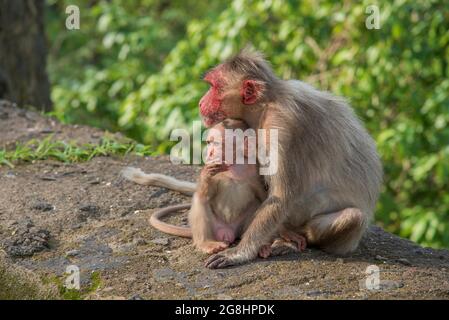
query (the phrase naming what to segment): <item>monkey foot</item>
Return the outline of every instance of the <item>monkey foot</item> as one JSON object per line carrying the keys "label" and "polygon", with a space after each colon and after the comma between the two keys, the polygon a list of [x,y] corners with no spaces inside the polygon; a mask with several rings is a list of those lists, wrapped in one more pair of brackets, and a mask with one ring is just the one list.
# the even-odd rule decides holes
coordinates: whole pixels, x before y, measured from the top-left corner
{"label": "monkey foot", "polygon": [[284,255],[292,253],[300,252],[301,251],[294,242],[290,241],[287,241],[283,239],[277,238],[273,243],[270,248],[271,252],[270,253],[271,256],[277,256]]}
{"label": "monkey foot", "polygon": [[307,241],[305,237],[293,231],[292,231],[285,229],[280,232],[280,237],[286,241],[286,242],[290,242],[295,244],[298,252],[304,251],[307,245]]}
{"label": "monkey foot", "polygon": [[275,239],[272,244],[268,244],[264,245],[260,248],[258,253],[259,257],[263,258],[267,258],[270,256],[276,256],[303,251],[306,247],[306,238],[296,233],[289,231],[285,230],[280,233],[281,238]]}
{"label": "monkey foot", "polygon": [[208,254],[212,254],[217,253],[224,250],[228,248],[229,244],[224,242],[212,241],[207,241],[199,246],[199,249],[204,252]]}
{"label": "monkey foot", "polygon": [[258,253],[259,257],[264,258],[268,258],[271,254],[272,251],[271,244],[266,244],[268,245],[264,245],[260,248]]}
{"label": "monkey foot", "polygon": [[208,268],[212,269],[216,269],[223,268],[234,264],[232,262],[228,257],[218,254],[214,254],[216,255],[213,255],[206,261],[205,266]]}
{"label": "monkey foot", "polygon": [[207,268],[214,269],[223,268],[243,263],[252,259],[257,256],[249,257],[241,255],[237,247],[232,247],[234,248],[229,248],[217,254],[212,255],[206,260],[205,265]]}

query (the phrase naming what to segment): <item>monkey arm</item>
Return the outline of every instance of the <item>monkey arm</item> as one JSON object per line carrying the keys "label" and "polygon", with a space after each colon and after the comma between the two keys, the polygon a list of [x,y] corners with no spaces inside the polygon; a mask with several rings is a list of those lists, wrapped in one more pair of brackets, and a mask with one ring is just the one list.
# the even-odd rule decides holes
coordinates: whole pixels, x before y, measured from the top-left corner
{"label": "monkey arm", "polygon": [[218,183],[216,182],[220,180],[221,173],[227,170],[227,166],[223,164],[206,164],[202,169],[199,176],[197,186],[197,194],[202,197],[208,200],[214,196],[217,191],[218,187]]}
{"label": "monkey arm", "polygon": [[242,240],[238,246],[246,249],[247,251],[251,247],[256,247],[253,249],[257,255],[258,246],[270,239],[279,229],[274,226],[280,226],[284,219],[284,207],[281,199],[275,196],[271,195],[263,202],[255,214],[255,218],[249,226],[248,229],[243,236]]}

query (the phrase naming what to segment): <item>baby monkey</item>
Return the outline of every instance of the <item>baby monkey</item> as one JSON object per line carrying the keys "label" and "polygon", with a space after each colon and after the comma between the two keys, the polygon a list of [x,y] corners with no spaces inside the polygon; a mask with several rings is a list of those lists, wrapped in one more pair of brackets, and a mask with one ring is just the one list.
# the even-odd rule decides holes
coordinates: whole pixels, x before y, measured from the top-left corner
{"label": "baby monkey", "polygon": [[[248,163],[248,156],[249,140],[247,136],[242,139],[243,145],[239,145],[233,135],[232,148],[226,148],[226,144],[229,140],[225,139],[227,129],[244,131],[248,129],[247,123],[240,120],[227,119],[212,128],[208,133],[206,140],[207,146],[205,164],[200,174],[196,191],[193,196],[192,205],[189,215],[189,222],[191,227],[193,241],[196,247],[202,251],[211,254],[225,249],[242,235],[252,221],[255,213],[261,204],[266,199],[267,193],[263,181],[258,171],[258,164],[254,163]],[[232,150],[231,163],[226,163],[226,152]],[[237,163],[237,155],[242,155],[244,164]]]}
{"label": "baby monkey", "polygon": [[[159,220],[165,215],[171,213],[170,207],[153,214],[150,220],[151,224],[156,228],[164,232],[178,236],[191,237],[197,249],[208,254],[216,253],[229,247],[237,239],[241,237],[254,218],[255,213],[267,196],[267,191],[262,178],[259,174],[259,167],[257,163],[249,163],[249,154],[255,146],[251,144],[247,135],[238,141],[233,134],[231,141],[226,138],[226,130],[240,130],[244,132],[250,127],[243,120],[226,119],[210,129],[206,139],[207,146],[206,150],[205,165],[201,171],[197,184],[160,174],[146,174],[139,169],[133,168],[125,168],[122,172],[124,177],[139,184],[159,186],[193,196],[192,203],[188,216],[190,228],[174,226]],[[259,251],[259,256],[265,258],[271,255],[278,255],[293,251],[302,251],[305,247],[305,238],[279,229],[278,237],[271,243],[264,244]],[[226,152],[232,151],[231,161],[226,162]],[[232,148],[225,148],[228,141],[232,143]],[[243,161],[237,161],[237,155],[243,156]]]}

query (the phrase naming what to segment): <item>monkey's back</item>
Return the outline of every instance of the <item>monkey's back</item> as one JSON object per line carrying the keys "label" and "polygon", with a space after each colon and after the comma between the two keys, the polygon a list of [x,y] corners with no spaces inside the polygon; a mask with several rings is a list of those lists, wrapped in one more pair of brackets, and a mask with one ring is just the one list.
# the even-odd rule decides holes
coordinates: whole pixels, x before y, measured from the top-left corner
{"label": "monkey's back", "polygon": [[[307,196],[311,202],[322,201],[318,204],[314,204],[316,212],[310,212],[311,215],[352,206],[359,208],[369,215],[373,212],[379,193],[382,180],[382,166],[376,148],[375,143],[349,105],[344,100],[329,93],[320,91],[302,82],[296,81],[287,81],[289,90],[286,94],[290,96],[287,105],[278,106],[280,116],[272,120],[271,127],[290,128],[292,133],[279,135],[279,157],[280,161],[278,170],[283,171],[280,176],[298,176],[298,181],[287,190],[288,196],[297,198],[299,203],[306,201]],[[289,159],[295,159],[296,164],[292,165]]]}

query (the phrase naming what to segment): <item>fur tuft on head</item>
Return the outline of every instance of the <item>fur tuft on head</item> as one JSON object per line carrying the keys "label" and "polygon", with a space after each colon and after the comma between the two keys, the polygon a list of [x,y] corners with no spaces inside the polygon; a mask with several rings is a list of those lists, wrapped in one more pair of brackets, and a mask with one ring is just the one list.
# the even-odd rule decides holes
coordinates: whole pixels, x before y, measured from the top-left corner
{"label": "fur tuft on head", "polygon": [[273,72],[271,67],[269,63],[265,60],[264,55],[260,52],[256,50],[251,46],[247,45],[237,54],[227,59],[223,64],[225,68],[228,71],[239,74],[244,76],[245,79],[249,79],[259,81],[264,83],[268,83],[275,82],[277,79]]}

